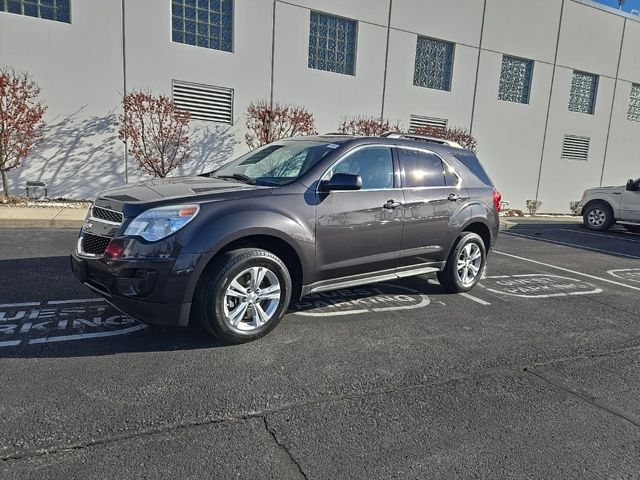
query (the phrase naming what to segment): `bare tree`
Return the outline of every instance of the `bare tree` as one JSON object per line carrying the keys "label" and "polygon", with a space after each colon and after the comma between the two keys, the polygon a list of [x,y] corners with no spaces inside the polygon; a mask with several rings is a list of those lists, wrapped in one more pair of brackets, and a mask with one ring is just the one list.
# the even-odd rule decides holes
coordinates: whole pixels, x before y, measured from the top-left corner
{"label": "bare tree", "polygon": [[249,131],[245,136],[246,143],[252,149],[283,138],[287,138],[299,135],[313,135],[317,133],[313,114],[307,111],[305,107],[294,105],[283,105],[276,102],[272,104],[265,100],[260,100],[251,103],[247,109],[247,116],[246,125]]}
{"label": "bare tree", "polygon": [[20,166],[23,160],[27,157],[42,138],[43,118],[46,108],[38,99],[40,88],[28,73],[17,73],[8,68],[1,68],[0,73],[0,171],[2,178],[3,191],[6,198],[10,196],[7,178],[7,172]]}
{"label": "bare tree", "polygon": [[122,100],[124,112],[119,116],[118,123],[119,128],[118,133],[120,139],[128,144],[128,151],[136,159],[139,168],[156,177],[163,178],[184,163],[190,157],[189,134],[190,113],[179,109],[171,99],[162,95],[156,96],[146,92],[134,91],[125,95]]}

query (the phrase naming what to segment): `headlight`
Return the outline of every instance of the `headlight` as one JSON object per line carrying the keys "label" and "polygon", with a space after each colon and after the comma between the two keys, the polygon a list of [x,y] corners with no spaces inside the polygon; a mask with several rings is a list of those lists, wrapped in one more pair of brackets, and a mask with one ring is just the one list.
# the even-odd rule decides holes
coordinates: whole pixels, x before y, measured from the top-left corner
{"label": "headlight", "polygon": [[199,211],[199,206],[195,205],[177,205],[150,209],[137,216],[126,229],[125,235],[134,236],[139,236],[148,241],[158,241],[180,230],[196,217]]}

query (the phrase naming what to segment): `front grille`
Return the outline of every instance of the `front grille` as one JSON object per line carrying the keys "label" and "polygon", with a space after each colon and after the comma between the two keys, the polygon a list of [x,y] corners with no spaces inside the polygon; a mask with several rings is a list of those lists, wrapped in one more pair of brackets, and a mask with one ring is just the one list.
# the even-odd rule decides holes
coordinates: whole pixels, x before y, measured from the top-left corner
{"label": "front grille", "polygon": [[112,238],[95,235],[84,233],[82,241],[82,251],[88,254],[99,255],[103,254],[110,242]]}
{"label": "front grille", "polygon": [[92,208],[92,214],[91,214],[93,218],[105,220],[111,222],[120,224],[123,220],[123,215],[122,213],[100,207],[94,205]]}

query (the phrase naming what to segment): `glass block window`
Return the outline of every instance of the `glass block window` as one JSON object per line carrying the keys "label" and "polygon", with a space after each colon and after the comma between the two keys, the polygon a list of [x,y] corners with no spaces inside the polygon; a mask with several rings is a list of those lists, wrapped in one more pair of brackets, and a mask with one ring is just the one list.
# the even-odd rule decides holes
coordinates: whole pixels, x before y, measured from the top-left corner
{"label": "glass block window", "polygon": [[593,74],[578,71],[574,71],[570,93],[569,110],[575,112],[593,114],[595,109],[596,95],[598,83],[598,76]]}
{"label": "glass block window", "polygon": [[18,14],[61,22],[70,23],[70,0],[0,0],[0,11]]}
{"label": "glass block window", "polygon": [[308,64],[309,68],[349,75],[355,75],[355,60],[357,25],[356,21],[337,17],[313,11],[310,14],[309,55]]}
{"label": "glass block window", "polygon": [[175,42],[188,44],[207,48],[232,52],[233,45],[233,0],[172,0],[172,40]]}
{"label": "glass block window", "polygon": [[499,85],[498,100],[528,104],[532,79],[533,66],[534,62],[530,60],[503,55]]}
{"label": "glass block window", "polygon": [[414,75],[414,85],[429,88],[450,91],[451,87],[452,68],[453,64],[454,44],[452,43],[418,36],[417,40],[415,66]]}
{"label": "glass block window", "polygon": [[640,122],[640,84],[633,84],[632,86],[629,103],[627,120],[629,120]]}

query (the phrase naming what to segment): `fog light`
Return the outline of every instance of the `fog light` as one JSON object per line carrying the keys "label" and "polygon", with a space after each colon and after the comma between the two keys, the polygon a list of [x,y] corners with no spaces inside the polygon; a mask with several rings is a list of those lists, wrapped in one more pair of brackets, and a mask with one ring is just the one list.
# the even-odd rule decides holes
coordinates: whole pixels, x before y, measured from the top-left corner
{"label": "fog light", "polygon": [[105,256],[111,258],[120,258],[124,255],[125,249],[124,245],[121,241],[113,240],[107,247],[104,253]]}

